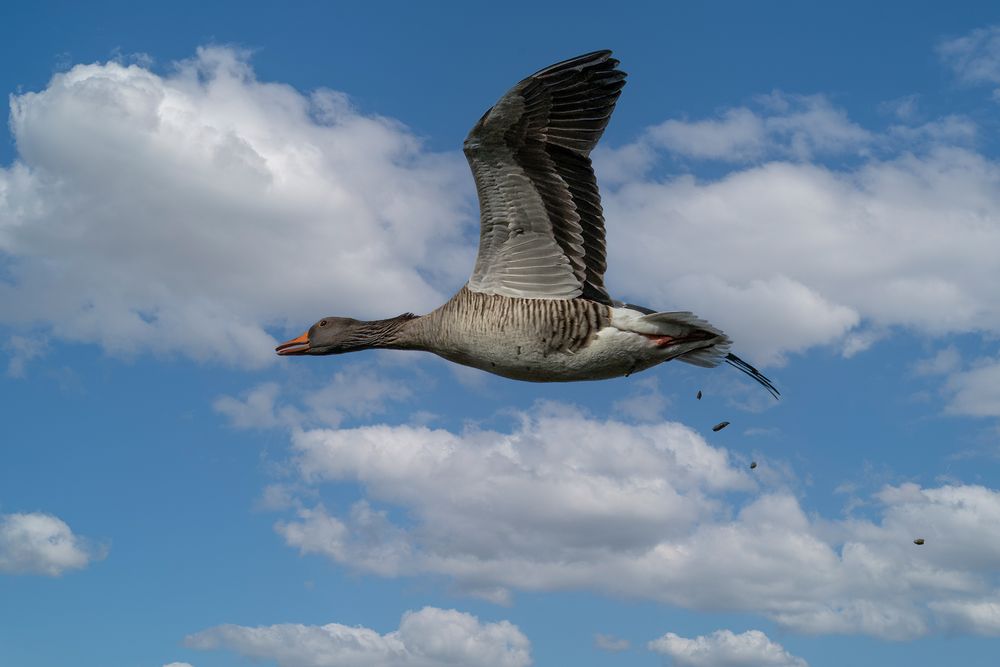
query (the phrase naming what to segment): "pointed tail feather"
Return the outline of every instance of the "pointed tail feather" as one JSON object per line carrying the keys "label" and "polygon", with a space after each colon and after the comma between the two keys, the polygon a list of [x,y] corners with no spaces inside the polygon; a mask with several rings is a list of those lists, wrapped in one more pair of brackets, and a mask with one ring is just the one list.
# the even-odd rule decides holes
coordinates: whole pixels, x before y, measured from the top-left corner
{"label": "pointed tail feather", "polygon": [[770,380],[754,367],[732,353],[728,353],[725,358],[726,363],[736,368],[750,377],[760,384],[777,400],[781,394]]}
{"label": "pointed tail feather", "polygon": [[724,361],[750,377],[761,385],[777,400],[781,394],[771,381],[753,366],[729,351],[732,342],[722,331],[689,312],[658,312],[642,306],[615,301],[612,304],[617,308],[623,308],[641,312],[643,316],[631,322],[629,329],[642,334],[659,334],[681,338],[692,333],[697,334],[705,334],[706,338],[693,338],[688,340],[686,345],[680,345],[676,359],[683,362],[707,368],[714,367]]}

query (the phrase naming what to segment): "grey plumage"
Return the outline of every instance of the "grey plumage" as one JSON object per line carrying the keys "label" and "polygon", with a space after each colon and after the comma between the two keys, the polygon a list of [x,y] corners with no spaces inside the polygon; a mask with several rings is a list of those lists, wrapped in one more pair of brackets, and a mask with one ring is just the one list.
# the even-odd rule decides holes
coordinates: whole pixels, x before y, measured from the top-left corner
{"label": "grey plumage", "polygon": [[530,299],[480,293],[464,288],[440,308],[408,325],[401,339],[406,347],[431,351],[454,362],[476,367],[511,378],[532,381],[568,381],[604,378],[594,375],[594,370],[574,363],[576,357],[592,343],[599,332],[610,325],[611,309],[603,304],[583,299]]}
{"label": "grey plumage", "polygon": [[449,360],[515,379],[539,382],[589,380],[626,376],[674,358],[707,368],[726,362],[752,377],[776,396],[778,391],[759,371],[729,352],[730,340],[721,330],[687,312],[661,312],[612,300],[603,285],[606,262],[604,218],[597,183],[589,156],[608,124],[627,77],[609,51],[596,51],[544,68],[515,85],[476,123],[463,144],[480,200],[480,245],[470,281],[451,299],[427,316],[406,315],[374,322],[332,317],[317,322],[304,334],[277,347],[281,355],[338,354],[376,347],[430,351]]}

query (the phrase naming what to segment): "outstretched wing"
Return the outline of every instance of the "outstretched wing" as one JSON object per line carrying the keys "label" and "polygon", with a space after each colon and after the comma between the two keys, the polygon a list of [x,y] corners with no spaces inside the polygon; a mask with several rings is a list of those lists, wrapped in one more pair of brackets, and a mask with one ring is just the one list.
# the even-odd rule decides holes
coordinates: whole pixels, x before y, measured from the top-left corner
{"label": "outstretched wing", "polygon": [[596,51],[548,67],[519,82],[482,117],[465,140],[464,149],[475,179],[481,208],[481,233],[478,257],[468,286],[471,290],[514,297],[568,299],[580,296],[607,304],[612,303],[602,283],[606,265],[604,221],[597,184],[589,156],[606,127],[627,76],[618,69],[610,51]]}

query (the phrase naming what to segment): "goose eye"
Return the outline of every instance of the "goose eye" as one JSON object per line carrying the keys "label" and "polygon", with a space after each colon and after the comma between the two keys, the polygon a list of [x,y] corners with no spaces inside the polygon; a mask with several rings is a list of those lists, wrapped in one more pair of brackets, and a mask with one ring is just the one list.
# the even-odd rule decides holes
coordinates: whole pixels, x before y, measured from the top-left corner
{"label": "goose eye", "polygon": [[318,324],[322,327],[326,326],[327,324],[327,320],[323,320]]}

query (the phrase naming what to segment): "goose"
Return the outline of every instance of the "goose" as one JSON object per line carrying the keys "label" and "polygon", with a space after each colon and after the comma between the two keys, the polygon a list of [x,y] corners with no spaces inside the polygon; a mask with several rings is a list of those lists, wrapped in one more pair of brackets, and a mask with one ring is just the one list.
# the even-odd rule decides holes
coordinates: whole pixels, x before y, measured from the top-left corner
{"label": "goose", "polygon": [[725,361],[751,377],[776,398],[780,394],[772,382],[751,365],[730,352],[731,340],[725,333],[689,312],[661,312],[611,299],[603,284],[606,265],[604,219],[595,175],[589,156],[606,128],[627,77],[609,50],[600,50],[551,65],[520,81],[479,119],[463,144],[474,177],[480,206],[481,228],[478,255],[470,279],[449,301],[425,316],[406,313],[386,320],[364,321],[342,317],[323,317],[300,336],[279,345],[275,351],[281,356],[338,354],[376,348],[429,351],[448,360],[516,380],[540,382],[599,380],[629,375],[673,359],[703,367],[714,367]]}

